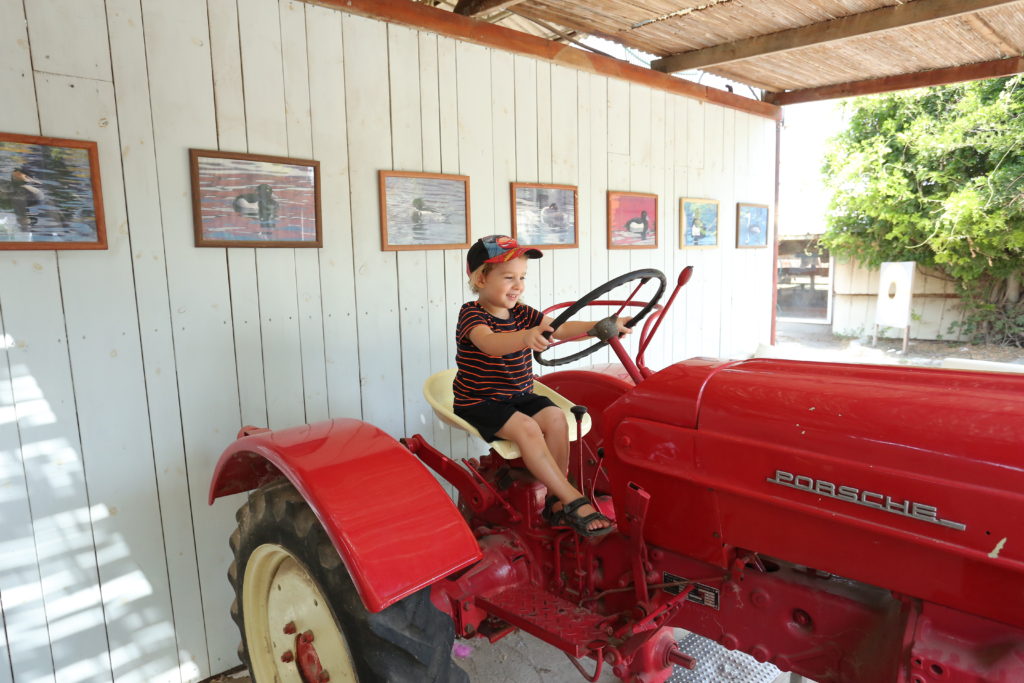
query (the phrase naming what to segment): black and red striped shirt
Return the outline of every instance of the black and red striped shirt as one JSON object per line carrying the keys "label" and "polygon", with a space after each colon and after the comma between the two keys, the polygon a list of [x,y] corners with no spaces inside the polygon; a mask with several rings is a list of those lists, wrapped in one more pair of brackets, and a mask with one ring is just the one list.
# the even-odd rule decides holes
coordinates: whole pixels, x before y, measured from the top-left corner
{"label": "black and red striped shirt", "polygon": [[508,319],[500,319],[487,312],[476,300],[463,305],[460,311],[456,329],[456,341],[457,345],[456,362],[458,370],[453,384],[454,396],[454,407],[465,407],[489,400],[503,400],[532,391],[533,376],[531,351],[527,348],[502,356],[492,356],[478,349],[469,338],[469,333],[479,325],[485,325],[497,333],[513,332],[538,326],[543,320],[543,314],[529,306],[518,302],[510,311]]}

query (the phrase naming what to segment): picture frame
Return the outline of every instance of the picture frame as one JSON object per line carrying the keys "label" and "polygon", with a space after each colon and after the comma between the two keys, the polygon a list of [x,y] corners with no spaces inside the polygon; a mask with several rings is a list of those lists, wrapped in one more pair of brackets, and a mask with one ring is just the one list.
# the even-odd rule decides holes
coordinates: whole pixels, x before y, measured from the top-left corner
{"label": "picture frame", "polygon": [[314,160],[210,150],[189,149],[195,247],[244,247],[319,248],[323,245],[319,162]]}
{"label": "picture frame", "polygon": [[608,249],[641,249],[646,248],[655,249],[658,245],[658,194],[615,191],[607,191]]}
{"label": "picture frame", "polygon": [[103,250],[108,248],[105,226],[97,142],[91,141],[7,133],[0,133],[0,250]]}
{"label": "picture frame", "polygon": [[382,250],[390,251],[469,248],[471,229],[469,198],[470,188],[469,176],[460,175],[380,170],[379,175],[379,191]]}
{"label": "picture frame", "polygon": [[679,245],[680,249],[695,248],[713,248],[718,246],[719,220],[719,201],[711,199],[689,198],[680,198],[680,228]]}
{"label": "picture frame", "polygon": [[769,228],[768,222],[769,210],[768,204],[737,203],[736,216],[736,248],[757,248],[766,247]]}
{"label": "picture frame", "polygon": [[549,184],[512,182],[510,187],[512,226],[511,236],[522,246],[537,246],[545,249],[576,248],[578,244],[578,191],[576,186]]}

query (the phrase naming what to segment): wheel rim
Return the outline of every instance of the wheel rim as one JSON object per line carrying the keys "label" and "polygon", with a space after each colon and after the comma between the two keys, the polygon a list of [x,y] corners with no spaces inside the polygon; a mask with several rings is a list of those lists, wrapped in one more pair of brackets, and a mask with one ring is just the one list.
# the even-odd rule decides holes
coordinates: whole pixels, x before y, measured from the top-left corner
{"label": "wheel rim", "polygon": [[318,584],[305,567],[286,548],[273,544],[264,544],[255,549],[247,562],[243,582],[243,610],[246,641],[253,677],[259,683],[278,681],[282,683],[354,683],[358,681],[347,642]]}

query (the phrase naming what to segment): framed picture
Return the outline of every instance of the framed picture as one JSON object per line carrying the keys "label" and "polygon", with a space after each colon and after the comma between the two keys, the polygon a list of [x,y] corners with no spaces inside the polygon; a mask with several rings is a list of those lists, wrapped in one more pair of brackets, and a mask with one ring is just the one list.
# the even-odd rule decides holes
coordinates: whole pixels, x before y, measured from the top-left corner
{"label": "framed picture", "polygon": [[107,249],[104,219],[97,142],[0,133],[0,249],[15,250]]}
{"label": "framed picture", "polygon": [[767,246],[768,222],[768,205],[757,204],[737,203],[737,217],[736,248],[752,248],[763,247]]}
{"label": "framed picture", "polygon": [[404,250],[467,248],[470,241],[469,176],[380,170],[379,175],[382,250]]}
{"label": "framed picture", "polygon": [[658,211],[658,196],[655,194],[609,191],[607,195],[608,201],[607,215],[608,219],[608,249],[656,248],[658,243],[657,219]]}
{"label": "framed picture", "polygon": [[190,159],[195,241],[197,247],[322,247],[322,238],[319,162],[281,157],[190,149]]}
{"label": "framed picture", "polygon": [[680,248],[699,248],[714,247],[718,245],[718,230],[719,204],[718,200],[683,198],[680,201]]}
{"label": "framed picture", "polygon": [[577,188],[573,186],[524,183],[511,183],[512,235],[522,246],[541,246],[545,248],[575,248],[578,244],[578,229],[577,225],[578,207]]}

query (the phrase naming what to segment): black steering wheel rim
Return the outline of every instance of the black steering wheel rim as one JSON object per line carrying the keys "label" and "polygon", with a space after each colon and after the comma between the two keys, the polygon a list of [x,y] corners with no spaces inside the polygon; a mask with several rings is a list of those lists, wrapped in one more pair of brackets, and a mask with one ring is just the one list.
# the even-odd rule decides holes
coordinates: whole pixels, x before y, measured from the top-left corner
{"label": "black steering wheel rim", "polygon": [[[656,277],[660,283],[657,291],[647,303],[625,326],[632,328],[651,312],[665,292],[667,283],[664,273],[654,268],[648,268],[632,271],[609,281],[586,294],[561,312],[551,323],[551,328],[556,329],[593,301],[622,285],[638,279],[646,281]],[[598,340],[593,344],[571,355],[551,360],[540,357],[542,352],[534,350],[534,359],[540,364],[551,367],[570,363],[590,355],[603,346],[607,345],[607,341]],[[552,332],[545,332],[544,336],[549,339]]]}

